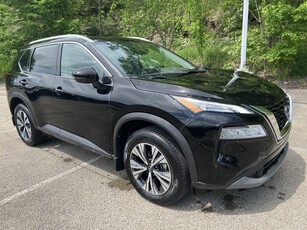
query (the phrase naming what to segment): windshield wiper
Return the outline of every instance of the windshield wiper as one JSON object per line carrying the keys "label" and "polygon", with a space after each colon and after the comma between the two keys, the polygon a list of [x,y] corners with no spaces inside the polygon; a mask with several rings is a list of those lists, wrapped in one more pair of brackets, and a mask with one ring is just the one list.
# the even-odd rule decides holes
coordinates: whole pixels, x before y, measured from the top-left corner
{"label": "windshield wiper", "polygon": [[135,75],[130,75],[130,78],[143,79],[168,79],[169,77],[164,75],[155,73],[156,74],[151,74]]}
{"label": "windshield wiper", "polygon": [[189,70],[179,75],[182,76],[183,76],[191,74],[200,73],[204,73],[208,71],[208,70],[202,67],[198,68],[197,68]]}
{"label": "windshield wiper", "polygon": [[163,76],[159,75],[161,76],[153,76],[147,77],[150,79],[166,79],[169,77]]}

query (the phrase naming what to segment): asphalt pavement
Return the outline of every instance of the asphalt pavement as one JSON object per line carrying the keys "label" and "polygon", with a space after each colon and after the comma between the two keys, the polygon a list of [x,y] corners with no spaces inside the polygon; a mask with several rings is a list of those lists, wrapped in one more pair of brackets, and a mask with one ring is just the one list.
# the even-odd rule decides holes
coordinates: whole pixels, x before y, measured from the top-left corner
{"label": "asphalt pavement", "polygon": [[258,188],[243,190],[218,190],[195,196],[189,195],[173,206],[163,207],[151,203],[142,198],[133,188],[127,179],[125,172],[115,172],[112,160],[106,158],[53,138],[49,138],[48,142],[36,147],[28,147],[21,140],[11,122],[4,85],[0,83],[0,229],[265,229],[307,229],[307,183],[306,179],[307,145],[307,90],[288,90],[293,99],[294,109],[294,120],[290,138],[290,148],[284,163],[277,173],[265,184]]}

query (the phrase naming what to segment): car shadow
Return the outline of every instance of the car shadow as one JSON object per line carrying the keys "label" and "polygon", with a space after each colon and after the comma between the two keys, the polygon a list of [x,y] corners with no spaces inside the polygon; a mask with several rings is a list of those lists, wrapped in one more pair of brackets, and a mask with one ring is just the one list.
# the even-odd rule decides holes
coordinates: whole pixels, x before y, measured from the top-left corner
{"label": "car shadow", "polygon": [[[83,148],[65,142],[60,140],[53,137],[48,136],[48,140],[44,143],[39,145],[39,149],[40,148],[47,153],[52,155],[63,160],[63,162],[70,163],[80,164],[81,163],[76,163],[76,159],[82,162],[87,162],[99,156],[98,154],[94,153]],[[125,170],[119,171],[114,170],[114,164],[113,160],[107,157],[101,157],[100,159],[91,163],[90,165],[95,167],[95,169],[88,167],[86,168],[94,173],[99,175],[103,177],[107,177],[110,182],[108,185],[111,187],[117,187],[121,190],[132,190],[133,188],[126,175]]]}
{"label": "car shadow", "polygon": [[[273,177],[260,187],[251,189],[229,190],[220,190],[206,191],[201,195],[193,195],[190,193],[180,201],[175,204],[164,208],[182,211],[197,211],[205,213],[209,213],[213,212],[225,215],[232,215],[258,213],[267,212],[272,210],[289,199],[295,194],[297,189],[305,179],[306,164],[303,158],[296,152],[290,148],[287,156],[281,167]],[[48,138],[48,141],[39,146],[45,151],[53,155],[55,151],[59,151],[65,154],[56,156],[62,158],[64,162],[71,162],[75,159],[85,162],[98,156],[97,154],[91,152],[75,146],[53,138]],[[107,186],[118,189],[122,191],[129,191],[134,189],[128,179],[124,170],[119,172],[114,169],[113,160],[103,157],[99,160],[90,164],[96,168],[93,172],[104,177],[108,175],[109,182]]]}

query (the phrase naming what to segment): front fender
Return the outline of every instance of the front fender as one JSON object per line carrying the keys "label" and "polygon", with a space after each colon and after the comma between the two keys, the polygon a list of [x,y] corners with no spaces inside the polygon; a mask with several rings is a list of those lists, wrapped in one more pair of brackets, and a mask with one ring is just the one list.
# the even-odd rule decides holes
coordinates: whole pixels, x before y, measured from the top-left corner
{"label": "front fender", "polygon": [[115,168],[119,159],[120,161],[121,154],[118,150],[117,145],[117,138],[120,128],[126,123],[130,121],[144,121],[149,122],[161,128],[173,138],[181,149],[186,161],[189,170],[190,176],[192,182],[197,182],[198,180],[196,166],[193,154],[191,149],[186,139],[180,131],[173,125],[169,122],[155,115],[139,112],[132,112],[121,117],[116,124],[113,135],[113,153],[114,151]]}

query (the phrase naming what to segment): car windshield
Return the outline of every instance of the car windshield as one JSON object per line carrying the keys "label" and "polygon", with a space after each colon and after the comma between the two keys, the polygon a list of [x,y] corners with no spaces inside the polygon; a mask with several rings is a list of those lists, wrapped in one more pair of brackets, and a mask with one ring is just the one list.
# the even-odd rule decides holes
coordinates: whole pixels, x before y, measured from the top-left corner
{"label": "car windshield", "polygon": [[146,77],[150,78],[155,77],[161,77],[184,74],[184,73],[195,70],[197,67],[175,54],[168,50],[158,45],[153,43],[140,40],[125,39],[119,40],[100,41],[95,44],[98,49],[121,71],[130,77]]}

